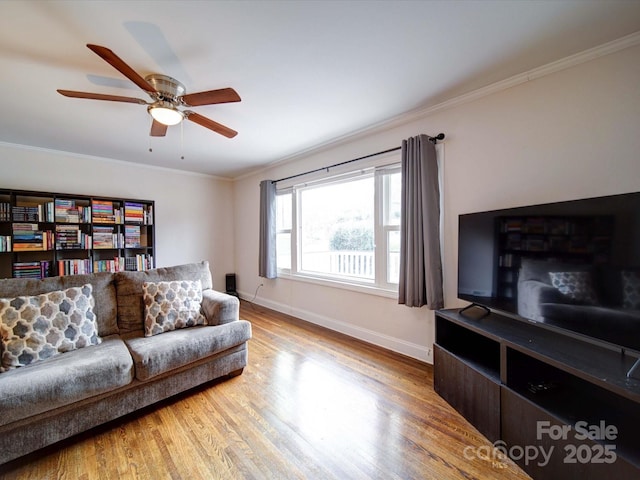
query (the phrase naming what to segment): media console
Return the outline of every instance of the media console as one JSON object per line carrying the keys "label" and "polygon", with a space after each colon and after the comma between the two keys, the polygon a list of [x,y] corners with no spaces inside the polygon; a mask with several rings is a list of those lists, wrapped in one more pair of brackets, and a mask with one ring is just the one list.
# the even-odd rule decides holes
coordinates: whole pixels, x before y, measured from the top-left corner
{"label": "media console", "polygon": [[[461,313],[459,309],[436,311],[436,340],[434,348],[434,389],[494,444],[493,453],[487,460],[495,462],[505,452],[535,479],[578,478],[582,480],[609,478],[614,475],[617,480],[640,478],[640,380],[626,377],[637,358],[599,344],[534,324],[474,308]],[[460,452],[462,457],[473,452]]]}

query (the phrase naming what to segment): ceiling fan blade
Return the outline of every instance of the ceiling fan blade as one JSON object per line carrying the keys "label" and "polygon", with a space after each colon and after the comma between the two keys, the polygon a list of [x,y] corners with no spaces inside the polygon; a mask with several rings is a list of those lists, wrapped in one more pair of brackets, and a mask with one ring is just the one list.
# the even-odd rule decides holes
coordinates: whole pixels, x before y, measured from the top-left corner
{"label": "ceiling fan blade", "polygon": [[66,97],[100,100],[121,102],[141,104],[148,104],[144,100],[136,98],[112,95],[108,95],[95,93],[83,92],[66,90],[58,89],[57,92]]}
{"label": "ceiling fan blade", "polygon": [[158,93],[156,89],[148,82],[130,67],[110,49],[100,46],[91,44],[87,44],[88,48],[98,55],[104,60],[110,64],[117,70],[133,82],[143,90],[149,92]]}
{"label": "ceiling fan blade", "polygon": [[221,89],[200,92],[184,95],[180,98],[185,105],[192,106],[197,106],[215,104],[235,102],[241,101],[241,98],[233,88],[225,88]]}
{"label": "ceiling fan blade", "polygon": [[154,119],[151,127],[150,136],[159,137],[164,137],[166,134],[168,126],[163,124],[159,122]]}
{"label": "ceiling fan blade", "polygon": [[186,115],[187,119],[213,131],[229,138],[232,138],[236,136],[238,132],[227,127],[208,118],[194,112],[190,111],[184,111],[183,113]]}

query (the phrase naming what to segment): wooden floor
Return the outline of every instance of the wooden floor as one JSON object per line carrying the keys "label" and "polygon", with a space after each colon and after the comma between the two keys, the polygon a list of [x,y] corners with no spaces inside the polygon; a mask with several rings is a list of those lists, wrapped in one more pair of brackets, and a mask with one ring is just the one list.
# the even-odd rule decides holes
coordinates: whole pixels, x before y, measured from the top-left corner
{"label": "wooden floor", "polygon": [[253,337],[249,345],[249,364],[242,375],[226,381],[210,384],[0,467],[1,479],[186,479],[438,479],[529,479],[520,469],[508,460],[486,458],[492,445],[433,391],[431,366],[243,301],[240,315],[253,323]]}

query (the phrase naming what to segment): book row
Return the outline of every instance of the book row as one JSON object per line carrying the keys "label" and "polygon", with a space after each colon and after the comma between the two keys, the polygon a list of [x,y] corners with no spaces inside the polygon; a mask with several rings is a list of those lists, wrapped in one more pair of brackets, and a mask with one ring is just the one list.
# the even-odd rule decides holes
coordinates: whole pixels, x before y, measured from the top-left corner
{"label": "book row", "polygon": [[55,232],[50,230],[39,230],[39,223],[12,223],[13,236],[6,235],[0,236],[0,252],[21,251],[46,251],[55,248],[59,250],[82,249],[104,249],[139,248],[147,246],[147,238],[146,231],[141,232],[141,227],[137,225],[126,225],[124,234],[116,231],[111,227],[94,226],[92,230],[93,235],[85,232],[77,225],[55,225]]}
{"label": "book row", "polygon": [[51,276],[51,261],[37,261],[35,262],[24,262],[14,263],[13,268],[13,278],[45,278]]}
{"label": "book row", "polygon": [[112,201],[92,200],[90,205],[79,205],[74,199],[56,199],[50,202],[36,203],[21,202],[23,204],[13,206],[8,202],[0,202],[0,221],[29,222],[84,223],[115,224],[122,224],[126,222],[138,223],[146,225],[153,225],[153,206],[134,202],[124,202],[124,207]]}
{"label": "book row", "polygon": [[22,251],[37,251],[52,250],[55,242],[55,236],[53,231],[44,231],[38,230],[38,224],[26,223],[14,223],[12,226],[13,237],[12,244],[12,250],[17,252]]}
{"label": "book row", "polygon": [[10,203],[6,202],[0,202],[0,221],[11,221],[11,217],[12,207]]}
{"label": "book row", "polygon": [[[13,266],[13,278],[46,278],[54,275],[65,276],[101,272],[136,271],[148,270],[152,268],[154,258],[150,255],[137,255],[134,257],[116,257],[111,260],[71,259],[54,261],[15,262]],[[52,271],[55,264],[57,267],[57,272]]]}

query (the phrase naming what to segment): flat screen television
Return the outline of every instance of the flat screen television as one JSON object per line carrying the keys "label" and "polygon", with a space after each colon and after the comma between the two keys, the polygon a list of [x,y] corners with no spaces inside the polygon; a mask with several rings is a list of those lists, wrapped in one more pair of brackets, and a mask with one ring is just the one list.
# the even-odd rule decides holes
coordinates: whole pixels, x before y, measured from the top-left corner
{"label": "flat screen television", "polygon": [[464,214],[459,216],[458,289],[459,298],[520,320],[536,322],[552,328],[591,339],[640,357],[640,192]]}

